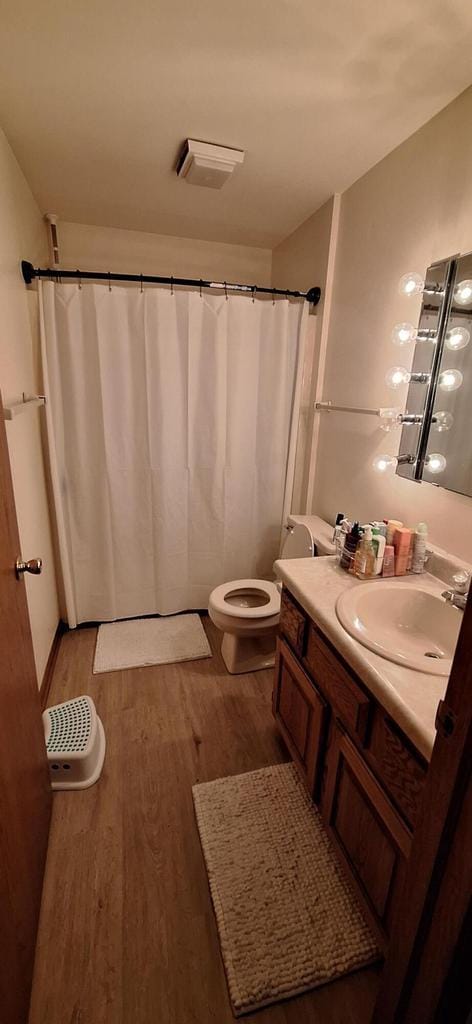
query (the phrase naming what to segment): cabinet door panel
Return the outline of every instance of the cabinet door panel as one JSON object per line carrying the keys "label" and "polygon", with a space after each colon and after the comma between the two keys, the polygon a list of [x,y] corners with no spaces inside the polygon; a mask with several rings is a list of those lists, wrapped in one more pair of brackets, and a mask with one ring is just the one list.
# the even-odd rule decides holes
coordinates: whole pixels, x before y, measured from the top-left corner
{"label": "cabinet door panel", "polygon": [[327,708],[325,702],[304,672],[285,643],[279,639],[277,649],[273,698],[273,712],[281,733],[292,757],[302,773],[310,794],[316,797],[319,786],[319,771],[324,744],[326,714]]}
{"label": "cabinet door panel", "polygon": [[403,876],[411,844],[410,834],[344,730],[335,723],[329,755],[328,775],[322,810],[324,819],[349,870],[354,873],[370,917],[385,945],[390,929],[392,910]]}

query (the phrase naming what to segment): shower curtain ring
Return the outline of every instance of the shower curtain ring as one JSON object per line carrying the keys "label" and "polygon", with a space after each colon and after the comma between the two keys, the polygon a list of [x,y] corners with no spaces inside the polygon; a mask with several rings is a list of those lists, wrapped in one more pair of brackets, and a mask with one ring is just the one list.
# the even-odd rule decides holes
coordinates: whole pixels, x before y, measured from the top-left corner
{"label": "shower curtain ring", "polygon": [[227,301],[228,299],[227,288],[227,284],[225,280],[224,284],[225,298]]}
{"label": "shower curtain ring", "polygon": [[82,287],[81,276],[79,270],[77,270],[78,280],[78,288],[80,291]]}
{"label": "shower curtain ring", "polygon": [[202,290],[203,282],[201,278],[200,280],[199,291],[200,297],[202,300]]}
{"label": "shower curtain ring", "polygon": [[174,294],[174,287],[173,282],[173,278],[171,275],[171,296],[175,295]]}
{"label": "shower curtain ring", "polygon": [[141,295],[143,292],[143,276],[141,272],[140,279],[140,289]]}
{"label": "shower curtain ring", "polygon": [[256,286],[253,286],[252,293],[252,300],[253,304],[255,302],[256,292]]}
{"label": "shower curtain ring", "polygon": [[111,284],[111,275],[109,271],[108,274],[108,289],[110,293],[112,291]]}
{"label": "shower curtain ring", "polygon": [[272,294],[272,305],[275,305],[275,289],[273,289]]}

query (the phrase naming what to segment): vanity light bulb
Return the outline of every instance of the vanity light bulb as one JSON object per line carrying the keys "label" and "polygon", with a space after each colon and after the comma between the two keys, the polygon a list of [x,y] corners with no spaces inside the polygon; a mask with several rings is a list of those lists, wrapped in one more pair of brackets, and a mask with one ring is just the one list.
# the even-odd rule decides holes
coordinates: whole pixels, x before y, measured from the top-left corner
{"label": "vanity light bulb", "polygon": [[392,331],[391,337],[394,344],[401,346],[407,345],[416,340],[417,334],[417,330],[412,323],[403,322],[395,325]]}
{"label": "vanity light bulb", "polygon": [[375,471],[381,473],[391,472],[397,467],[397,458],[393,456],[381,454],[374,458],[372,465]]}
{"label": "vanity light bulb", "polygon": [[442,454],[436,453],[432,453],[427,456],[426,461],[426,467],[429,472],[435,474],[442,472],[446,467],[447,463],[445,458]]}
{"label": "vanity light bulb", "polygon": [[432,425],[434,429],[438,432],[445,432],[449,430],[452,426],[454,421],[453,415],[449,412],[445,411],[440,411],[433,414],[434,420],[435,421]]}
{"label": "vanity light bulb", "polygon": [[453,351],[457,351],[466,347],[470,340],[470,332],[467,328],[460,326],[449,328],[446,334],[445,343],[447,348]]}
{"label": "vanity light bulb", "polygon": [[399,290],[402,295],[409,296],[423,292],[425,283],[423,278],[418,273],[408,273],[403,275],[399,283]]}
{"label": "vanity light bulb", "polygon": [[386,383],[390,388],[395,389],[406,383],[409,383],[411,376],[410,372],[405,367],[395,366],[388,370],[385,379]]}
{"label": "vanity light bulb", "polygon": [[439,386],[443,391],[450,392],[457,390],[461,385],[463,381],[463,374],[458,369],[451,369],[449,370],[445,370],[439,374]]}
{"label": "vanity light bulb", "polygon": [[458,283],[455,287],[454,292],[454,301],[461,306],[466,306],[472,304],[472,280],[468,279]]}

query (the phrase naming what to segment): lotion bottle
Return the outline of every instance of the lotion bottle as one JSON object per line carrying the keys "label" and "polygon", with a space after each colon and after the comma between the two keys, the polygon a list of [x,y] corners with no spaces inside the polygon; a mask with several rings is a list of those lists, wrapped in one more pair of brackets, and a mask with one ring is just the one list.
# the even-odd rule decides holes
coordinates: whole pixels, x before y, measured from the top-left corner
{"label": "lotion bottle", "polygon": [[355,575],[362,579],[366,579],[371,578],[374,574],[376,555],[373,544],[372,537],[372,528],[366,525],[362,539],[357,549],[354,562],[354,571]]}
{"label": "lotion bottle", "polygon": [[383,563],[386,544],[386,537],[383,535],[378,527],[374,527],[372,531],[372,542],[375,553],[374,576],[380,576],[382,572]]}

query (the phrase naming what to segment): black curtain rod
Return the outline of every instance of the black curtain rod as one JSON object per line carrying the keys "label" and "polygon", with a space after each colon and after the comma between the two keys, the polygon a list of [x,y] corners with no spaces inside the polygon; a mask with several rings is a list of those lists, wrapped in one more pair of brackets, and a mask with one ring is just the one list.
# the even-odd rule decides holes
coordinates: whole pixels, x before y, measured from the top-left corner
{"label": "black curtain rod", "polygon": [[304,291],[262,287],[261,286],[226,282],[215,282],[198,279],[130,274],[122,274],[103,272],[72,270],[61,270],[57,268],[35,268],[29,261],[22,261],[21,268],[24,280],[27,285],[31,283],[34,278],[67,279],[90,279],[110,282],[115,281],[126,281],[144,284],[148,283],[176,285],[199,288],[216,288],[229,291],[239,291],[251,294],[259,293],[285,297],[302,298],[316,306],[319,302],[321,294],[320,288],[316,286]]}

